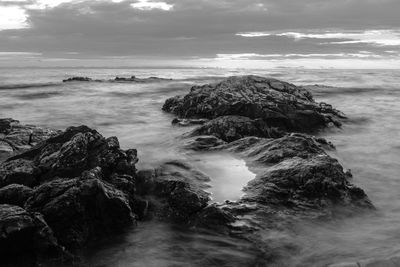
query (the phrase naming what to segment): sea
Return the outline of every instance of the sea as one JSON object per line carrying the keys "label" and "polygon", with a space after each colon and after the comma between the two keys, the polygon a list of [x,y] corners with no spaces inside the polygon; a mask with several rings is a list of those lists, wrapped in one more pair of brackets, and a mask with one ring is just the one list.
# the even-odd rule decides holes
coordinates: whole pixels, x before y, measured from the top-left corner
{"label": "sea", "polygon": [[[21,123],[61,129],[74,125],[87,125],[97,130],[106,137],[117,136],[122,148],[137,148],[139,155],[138,169],[154,168],[163,162],[171,160],[185,160],[212,178],[209,189],[214,202],[235,201],[241,197],[243,188],[254,176],[242,159],[230,154],[189,152],[181,149],[182,135],[192,128],[172,126],[171,122],[174,116],[161,110],[164,101],[170,97],[187,93],[193,85],[217,82],[229,76],[251,74],[274,78],[310,88],[316,100],[330,103],[349,117],[341,129],[328,129],[317,134],[336,145],[336,150],[329,153],[354,174],[353,183],[364,189],[377,209],[376,213],[331,221],[303,222],[286,231],[264,233],[263,239],[279,257],[272,257],[270,262],[256,263],[254,244],[230,237],[195,231],[176,225],[151,221],[139,222],[138,226],[124,234],[98,243],[84,254],[85,266],[117,266],[121,267],[166,266],[326,266],[336,263],[385,258],[400,254],[400,70],[369,70],[307,69],[235,69],[189,68],[0,68],[0,117],[18,119]],[[134,76],[141,78],[153,76],[174,80],[152,83],[62,82],[62,80],[74,76],[86,76],[95,79],[109,79]]]}

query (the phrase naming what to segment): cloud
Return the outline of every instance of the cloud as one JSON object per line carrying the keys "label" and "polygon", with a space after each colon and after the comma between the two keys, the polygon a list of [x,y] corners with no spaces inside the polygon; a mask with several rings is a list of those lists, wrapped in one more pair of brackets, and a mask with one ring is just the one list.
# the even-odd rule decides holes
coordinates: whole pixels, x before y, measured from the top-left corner
{"label": "cloud", "polygon": [[154,2],[147,0],[140,0],[139,2],[130,4],[132,8],[138,9],[141,10],[149,10],[158,9],[166,11],[168,11],[172,9],[174,5],[163,2]]}
{"label": "cloud", "polygon": [[19,29],[27,28],[28,27],[27,18],[28,16],[26,12],[23,8],[16,6],[0,6],[0,30]]}
{"label": "cloud", "polygon": [[361,43],[377,45],[382,46],[400,46],[400,30],[388,29],[385,30],[377,30],[355,31],[340,31],[317,32],[313,33],[307,32],[283,32],[279,33],[263,32],[247,32],[237,33],[238,36],[256,38],[254,37],[276,36],[293,38],[297,40],[306,39],[334,39],[345,40],[343,41],[332,41],[321,44],[354,44]]}

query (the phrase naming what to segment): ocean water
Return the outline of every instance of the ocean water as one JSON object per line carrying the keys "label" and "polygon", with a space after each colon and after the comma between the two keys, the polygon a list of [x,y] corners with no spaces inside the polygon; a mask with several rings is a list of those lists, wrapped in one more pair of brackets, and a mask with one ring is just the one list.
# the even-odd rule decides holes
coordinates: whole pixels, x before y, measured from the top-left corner
{"label": "ocean water", "polygon": [[[195,153],[188,153],[179,149],[181,135],[191,129],[171,126],[172,115],[162,112],[161,107],[168,97],[186,93],[192,85],[216,81],[231,75],[254,74],[280,79],[299,85],[315,85],[312,90],[316,100],[328,102],[348,115],[349,119],[341,129],[325,131],[319,134],[334,143],[338,149],[331,154],[340,160],[344,167],[352,170],[354,183],[364,189],[378,209],[379,213],[334,221],[294,225],[290,235],[283,236],[279,233],[265,233],[265,237],[284,257],[271,262],[271,266],[327,266],[333,263],[354,261],[371,258],[382,258],[400,253],[400,138],[400,70],[322,70],[288,69],[260,70],[186,69],[158,69],[54,68],[50,69],[32,68],[8,69],[3,67],[0,71],[0,117],[11,117],[25,123],[63,129],[69,126],[85,124],[96,129],[105,136],[117,136],[123,148],[137,148],[139,152],[139,168],[155,167],[162,161],[173,159],[187,160],[211,177],[210,191],[214,200],[220,202],[227,198],[234,200],[240,197],[242,188],[254,175],[247,168],[245,162],[231,155]],[[125,235],[101,244],[87,255],[87,265],[95,266],[257,266],[257,256],[252,245],[239,240],[191,230],[172,225],[147,222]],[[133,75],[140,77],[156,76],[175,79],[167,82],[143,84],[117,83],[62,83],[61,80],[73,76],[87,76],[99,79],[109,79],[117,76],[128,77]]]}

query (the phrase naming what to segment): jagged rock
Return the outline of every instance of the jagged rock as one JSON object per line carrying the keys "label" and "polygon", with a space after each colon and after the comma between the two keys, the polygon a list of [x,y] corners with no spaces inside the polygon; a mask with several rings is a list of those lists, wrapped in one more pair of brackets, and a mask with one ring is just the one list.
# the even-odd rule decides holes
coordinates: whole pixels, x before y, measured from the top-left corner
{"label": "jagged rock", "polygon": [[5,119],[0,119],[0,162],[11,156],[15,154],[23,152],[29,149],[35,145],[59,133],[61,131],[29,125],[23,125],[19,123],[19,121],[7,118]]}
{"label": "jagged rock", "polygon": [[253,120],[247,117],[239,116],[223,116],[212,120],[201,126],[192,131],[191,136],[206,135],[213,135],[227,142],[231,142],[248,136],[279,138],[285,134],[283,132],[273,128],[269,128],[261,119]]}
{"label": "jagged rock", "polygon": [[121,232],[128,227],[134,225],[135,219],[126,196],[123,192],[101,180],[99,176],[99,169],[83,173],[81,177],[72,179],[60,178],[41,185],[33,190],[32,195],[27,201],[25,206],[28,211],[33,211],[42,213],[46,221],[53,230],[59,242],[69,249],[75,249],[80,247],[89,241],[101,237],[117,232]]}
{"label": "jagged rock", "polygon": [[57,242],[52,231],[39,213],[29,212],[20,207],[9,205],[0,205],[0,229],[2,229],[0,236],[0,252],[1,264],[5,266],[36,266],[43,261],[56,260],[61,262],[68,259],[69,255],[64,250]]}
{"label": "jagged rock", "polygon": [[[91,169],[95,167],[101,167],[104,174],[107,177],[116,172],[134,175],[136,171],[135,164],[137,161],[137,151],[133,149],[125,151],[120,149],[118,141],[116,137],[105,138],[96,131],[85,126],[69,127],[66,131],[43,142],[31,149],[21,154],[10,158],[4,163],[0,165],[0,176],[3,180],[10,176],[12,177],[18,174],[18,180],[14,179],[8,183],[18,183],[32,186],[57,176],[64,177],[75,177],[80,175],[83,171]],[[20,165],[25,167],[24,172],[22,172],[25,176],[21,178],[18,169]],[[24,174],[29,171],[29,183],[22,180],[28,175]],[[1,169],[6,169],[7,176],[1,174]],[[38,168],[40,170],[39,175],[35,172]],[[27,172],[25,166],[30,167]]]}
{"label": "jagged rock", "polygon": [[23,207],[26,201],[32,194],[32,189],[26,186],[17,184],[10,184],[10,185],[0,188],[0,204],[8,204]]}
{"label": "jagged rock", "polygon": [[204,118],[213,119],[221,116],[232,115],[237,115],[247,117],[253,119],[261,119],[270,127],[278,127],[283,130],[288,131],[298,131],[309,132],[328,125],[333,124],[337,126],[341,125],[339,118],[343,118],[343,114],[324,103],[320,104],[313,100],[311,93],[304,89],[282,81],[255,76],[249,76],[231,77],[219,83],[192,87],[189,94],[183,97],[176,97],[168,99],[163,106],[163,110],[169,112],[173,113],[183,118]]}
{"label": "jagged rock", "polygon": [[154,170],[140,171],[138,175],[139,182],[137,186],[139,195],[148,198],[153,198],[150,208],[150,212],[154,213],[158,217],[187,222],[190,217],[205,208],[209,200],[209,194],[205,190],[208,186],[209,177],[194,169],[190,166],[182,162],[176,161],[172,161],[163,164]]}

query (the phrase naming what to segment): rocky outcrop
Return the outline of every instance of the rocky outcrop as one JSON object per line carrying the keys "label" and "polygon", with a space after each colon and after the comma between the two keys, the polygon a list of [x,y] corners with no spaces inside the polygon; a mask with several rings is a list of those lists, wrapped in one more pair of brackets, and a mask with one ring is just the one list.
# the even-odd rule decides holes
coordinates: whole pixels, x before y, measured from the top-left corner
{"label": "rocky outcrop", "polygon": [[276,127],[286,131],[293,131],[310,132],[329,125],[341,126],[340,119],[345,117],[344,115],[327,104],[315,102],[311,94],[307,90],[285,82],[251,75],[252,76],[231,77],[219,83],[200,86],[193,86],[190,91],[186,96],[179,96],[166,100],[162,110],[173,113],[183,118],[201,118],[214,119],[218,117],[229,115],[234,115],[247,117],[251,119],[261,119],[264,123],[270,127]]}
{"label": "rocky outcrop", "polygon": [[[140,211],[141,206],[136,204],[135,200],[136,182],[137,177],[135,164],[138,160],[136,150],[132,149],[124,151],[120,149],[118,141],[115,137],[105,138],[96,131],[85,126],[69,127],[66,131],[51,136],[25,151],[9,158],[4,162],[0,164],[0,204],[8,204],[17,205],[25,209],[17,208],[7,209],[7,217],[0,217],[0,225],[8,222],[7,218],[15,212],[15,216],[23,215],[22,219],[17,218],[16,225],[22,224],[27,216],[31,216],[32,223],[27,226],[31,230],[34,221],[40,219],[51,232],[56,243],[64,247],[70,252],[76,252],[88,243],[135,225],[137,216],[134,211]],[[18,239],[7,238],[2,241],[4,246],[15,244],[23,242],[21,238],[30,238],[29,235],[36,235],[34,231],[31,233],[22,229]],[[27,249],[35,255],[40,253],[36,245]],[[34,257],[31,262],[38,264],[38,258]]]}
{"label": "rocky outcrop", "polygon": [[0,119],[0,162],[13,155],[20,153],[29,149],[40,142],[58,134],[60,131],[35,126],[29,125],[22,125],[19,121],[8,118],[4,119]]}
{"label": "rocky outcrop", "polygon": [[115,172],[120,172],[132,175],[136,173],[135,164],[138,160],[136,150],[121,151],[118,141],[116,137],[105,138],[96,131],[85,126],[79,127],[70,127],[64,132],[58,135],[48,139],[30,150],[10,158],[4,163],[0,165],[0,182],[2,186],[13,183],[24,184],[30,186],[34,186],[58,176],[68,178],[79,176],[82,172],[96,167],[100,167],[106,178]]}

